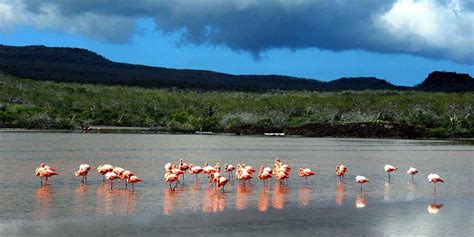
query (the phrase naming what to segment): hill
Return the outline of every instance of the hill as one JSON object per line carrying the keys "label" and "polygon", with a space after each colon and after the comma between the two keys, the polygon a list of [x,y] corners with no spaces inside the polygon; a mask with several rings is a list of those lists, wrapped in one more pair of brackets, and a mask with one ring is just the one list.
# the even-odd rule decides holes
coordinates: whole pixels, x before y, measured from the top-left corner
{"label": "hill", "polygon": [[430,73],[426,79],[420,84],[415,87],[417,90],[439,92],[457,92],[470,91],[474,91],[474,79],[470,75],[466,74],[451,72],[445,72],[435,71]]}
{"label": "hill", "polygon": [[329,82],[287,76],[273,75],[235,75],[203,70],[195,70],[164,68],[113,62],[93,52],[84,49],[74,48],[63,48],[39,46],[31,46],[17,47],[0,45],[0,70],[17,77],[38,80],[49,80],[59,82],[71,82],[113,85],[138,86],[149,88],[176,88],[189,89],[222,90],[260,91],[277,89],[282,90],[336,91],[348,90],[383,89],[405,89],[405,87],[396,86],[384,80],[372,77],[364,78],[343,78]]}

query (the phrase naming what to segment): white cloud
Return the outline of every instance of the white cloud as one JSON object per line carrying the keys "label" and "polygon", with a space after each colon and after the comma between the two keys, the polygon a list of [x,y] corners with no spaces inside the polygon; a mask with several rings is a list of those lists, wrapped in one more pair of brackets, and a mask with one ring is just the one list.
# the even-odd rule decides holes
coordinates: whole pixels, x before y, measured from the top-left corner
{"label": "white cloud", "polygon": [[430,1],[398,0],[390,10],[380,16],[378,20],[378,24],[400,43],[400,47],[406,47],[407,53],[422,53],[428,49],[438,52],[443,52],[450,57],[457,59],[465,59],[472,62],[474,59],[474,12],[464,6],[462,1],[454,0],[443,3],[436,1]]}

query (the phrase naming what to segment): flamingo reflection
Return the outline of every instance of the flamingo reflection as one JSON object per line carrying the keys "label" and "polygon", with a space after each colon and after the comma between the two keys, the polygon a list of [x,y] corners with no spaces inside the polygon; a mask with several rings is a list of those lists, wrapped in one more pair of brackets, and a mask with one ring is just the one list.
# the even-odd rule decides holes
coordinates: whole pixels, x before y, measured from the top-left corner
{"label": "flamingo reflection", "polygon": [[445,205],[441,204],[433,203],[432,204],[428,204],[427,210],[429,214],[437,214],[441,211],[439,210]]}
{"label": "flamingo reflection", "polygon": [[35,200],[33,213],[32,215],[34,219],[39,219],[49,217],[50,211],[50,204],[52,193],[52,191],[49,185],[45,185],[40,187],[35,190],[35,194],[36,200]]}
{"label": "flamingo reflection", "polygon": [[283,209],[286,203],[288,194],[288,187],[280,185],[275,185],[273,194],[272,203],[273,208],[278,209]]}
{"label": "flamingo reflection", "polygon": [[174,192],[176,191],[172,189],[168,189],[164,191],[163,210],[163,214],[166,215],[170,215],[177,207],[178,206],[177,203],[181,194],[181,192]]}
{"label": "flamingo reflection", "polygon": [[247,208],[248,204],[248,200],[250,195],[252,191],[252,186],[243,184],[239,184],[236,191],[236,209],[238,210],[242,210]]}
{"label": "flamingo reflection", "polygon": [[213,213],[222,212],[225,210],[226,202],[226,194],[218,191],[212,188],[209,188],[205,190],[203,207],[203,212],[208,213]]}
{"label": "flamingo reflection", "polygon": [[342,182],[338,182],[336,188],[336,205],[338,206],[342,206],[344,201],[345,184]]}
{"label": "flamingo reflection", "polygon": [[355,204],[357,208],[362,208],[366,207],[367,203],[368,203],[366,198],[362,195],[364,194],[358,194],[356,198],[356,200]]}
{"label": "flamingo reflection", "polygon": [[414,200],[415,196],[416,186],[416,182],[412,181],[413,182],[408,182],[408,193],[407,191],[406,196],[407,200]]}
{"label": "flamingo reflection", "polygon": [[82,183],[74,190],[75,200],[73,210],[73,211],[76,215],[85,214],[86,212],[85,207],[87,207],[87,205],[85,204],[87,192],[87,185],[86,185],[83,183]]}
{"label": "flamingo reflection", "polygon": [[258,204],[258,211],[262,212],[266,212],[268,210],[269,204],[270,195],[268,191],[268,186],[262,186],[259,193]]}
{"label": "flamingo reflection", "polygon": [[309,205],[310,201],[311,201],[311,197],[312,189],[308,187],[303,187],[299,189],[298,194],[298,202],[300,206],[305,206]]}
{"label": "flamingo reflection", "polygon": [[132,190],[122,189],[115,189],[111,190],[107,184],[101,184],[97,190],[97,208],[96,213],[104,215],[113,215],[111,216],[120,215],[130,215],[134,213],[135,205],[135,195]]}
{"label": "flamingo reflection", "polygon": [[390,199],[391,187],[391,183],[389,182],[385,182],[384,187],[384,201],[390,201],[391,197]]}

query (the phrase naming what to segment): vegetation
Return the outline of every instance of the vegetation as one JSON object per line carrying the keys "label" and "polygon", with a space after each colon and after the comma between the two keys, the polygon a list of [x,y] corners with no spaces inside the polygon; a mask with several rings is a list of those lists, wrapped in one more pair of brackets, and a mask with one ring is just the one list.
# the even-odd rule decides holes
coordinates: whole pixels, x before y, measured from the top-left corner
{"label": "vegetation", "polygon": [[80,125],[146,126],[165,131],[193,132],[201,129],[205,131],[237,131],[250,127],[273,131],[297,131],[291,128],[310,128],[310,124],[331,125],[330,130],[339,126],[376,124],[388,127],[394,125],[410,126],[425,131],[415,136],[441,137],[456,136],[474,137],[474,119],[471,113],[474,101],[474,93],[433,93],[413,91],[371,91],[317,92],[271,91],[258,93],[254,92],[219,92],[215,91],[203,92],[193,90],[149,89],[131,87],[49,82],[15,78],[4,74],[0,74],[0,127],[34,128],[43,129],[72,129]]}

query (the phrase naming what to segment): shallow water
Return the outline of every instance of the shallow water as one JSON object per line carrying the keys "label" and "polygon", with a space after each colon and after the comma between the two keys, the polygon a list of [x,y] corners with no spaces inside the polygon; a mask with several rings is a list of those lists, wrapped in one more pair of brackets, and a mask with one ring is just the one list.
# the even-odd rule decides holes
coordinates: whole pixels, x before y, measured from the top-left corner
{"label": "shallow water", "polygon": [[[469,236],[474,232],[473,202],[474,146],[445,141],[376,140],[358,139],[242,137],[238,136],[109,134],[37,133],[0,133],[0,235],[34,235],[41,234],[64,235],[68,234],[97,235],[133,234],[148,235],[165,234],[170,235],[235,235],[243,233],[272,236],[295,234],[306,235],[397,236],[401,235],[428,236],[450,235]],[[203,166],[205,162],[228,164],[245,163],[257,168],[261,165],[271,166],[276,156],[293,167],[292,176],[286,186],[273,185],[264,186],[255,179],[251,185],[242,186],[235,179],[227,185],[225,193],[215,191],[207,185],[203,175],[196,184],[193,176],[186,174],[184,185],[180,184],[173,193],[163,179],[163,165],[169,161],[178,162],[181,157],[186,162]],[[95,167],[102,163],[110,163],[133,171],[145,181],[136,185],[135,191],[116,185],[112,191],[109,185],[102,183],[102,177],[95,173],[90,174],[88,185],[81,185],[80,180],[72,175],[81,163],[88,163]],[[52,178],[49,185],[41,187],[39,179],[34,176],[34,169],[42,161],[56,168],[60,175]],[[426,177],[431,172],[439,173],[447,182],[438,186],[433,196],[433,185],[427,182]],[[350,167],[344,181],[340,184],[334,173],[334,167],[341,162]],[[297,177],[298,167],[309,167],[318,173],[306,182]],[[360,190],[353,178],[360,173],[372,181]],[[383,169],[384,164],[399,166],[400,170],[392,174],[390,184]],[[420,171],[413,183],[405,171],[412,165]]]}

